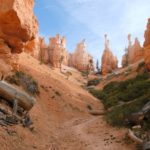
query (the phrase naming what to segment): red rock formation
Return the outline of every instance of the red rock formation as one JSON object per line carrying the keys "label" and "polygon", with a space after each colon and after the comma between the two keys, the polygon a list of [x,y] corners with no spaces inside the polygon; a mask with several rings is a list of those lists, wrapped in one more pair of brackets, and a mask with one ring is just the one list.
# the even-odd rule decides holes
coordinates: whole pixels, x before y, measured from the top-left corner
{"label": "red rock formation", "polygon": [[39,58],[42,63],[49,64],[50,62],[49,58],[48,47],[45,42],[45,39],[40,37],[39,40],[40,50],[39,54]]}
{"label": "red rock formation", "polygon": [[5,62],[8,63],[10,62],[11,56],[11,50],[8,46],[4,41],[3,39],[0,39],[0,59],[4,59]]}
{"label": "red rock formation", "polygon": [[56,36],[57,37],[50,38],[48,47],[45,43],[44,38],[40,38],[39,42],[40,48],[39,57],[40,61],[46,64],[49,64],[53,66],[54,67],[59,68],[60,66],[60,64],[68,65],[68,59],[69,55],[66,49],[66,39],[65,37],[61,37],[58,33]]}
{"label": "red rock formation", "polygon": [[125,48],[125,53],[122,57],[122,67],[124,67],[128,66],[128,50],[129,49]]}
{"label": "red rock formation", "polygon": [[134,54],[135,56],[133,60],[133,64],[134,63],[144,58],[144,51],[143,46],[142,48],[139,41],[136,37],[135,40],[135,42],[133,46],[135,50]]}
{"label": "red rock formation", "polygon": [[26,0],[22,1],[18,0],[0,0],[0,38],[4,39],[7,44],[11,47],[11,51],[14,52],[22,52],[24,43],[35,38],[36,33],[37,35],[38,27],[37,22],[33,13],[34,0]]}
{"label": "red rock formation", "polygon": [[105,35],[105,48],[102,56],[102,60],[101,63],[102,61],[101,70],[103,75],[107,75],[105,74],[110,73],[114,70],[117,69],[118,65],[118,61],[116,56],[114,56],[109,47],[109,40],[107,39],[107,35]]}
{"label": "red rock formation", "polygon": [[131,40],[131,36],[129,33],[128,38],[128,47],[125,52],[125,53],[122,58],[122,66],[124,67],[130,64],[136,63],[137,62],[142,59],[143,59],[144,55],[144,53],[143,49],[140,44],[139,40],[136,38],[135,37],[135,41],[133,45],[132,44]]}
{"label": "red rock formation", "polygon": [[94,69],[93,60],[92,56],[89,54],[88,53],[86,49],[85,40],[81,41],[83,42],[78,43],[75,51],[73,54],[70,54],[69,63],[70,66],[74,67],[80,71],[94,70],[92,69]]}
{"label": "red rock formation", "polygon": [[144,37],[145,37],[144,48],[144,58],[147,69],[150,71],[150,17],[148,20],[147,29],[146,29]]}
{"label": "red rock formation", "polygon": [[53,67],[59,68],[61,63],[65,65],[68,65],[68,57],[69,57],[68,53],[66,49],[66,39],[65,37],[61,37],[58,33],[56,36],[57,37],[51,38],[50,39],[48,50],[50,63],[51,63]]}
{"label": "red rock formation", "polygon": [[18,69],[17,60],[18,59],[17,55],[11,54],[14,53],[19,53],[23,51],[25,43],[34,39],[37,34],[38,30],[38,25],[35,17],[33,13],[34,0],[23,0],[25,1],[17,0],[0,0],[0,63],[1,61],[0,72],[4,74],[4,70],[10,71],[13,69]]}
{"label": "red rock formation", "polygon": [[37,36],[36,38],[31,40],[27,42],[26,43],[24,46],[24,52],[31,54],[34,58],[39,59],[40,46],[40,42],[41,42],[39,37]]}
{"label": "red rock formation", "polygon": [[11,52],[11,50],[8,46],[4,41],[3,39],[0,39],[0,74],[6,75],[4,74],[8,75],[9,73],[10,72],[14,70],[18,70],[19,68],[18,64],[17,63],[18,57],[17,55],[13,55]]}

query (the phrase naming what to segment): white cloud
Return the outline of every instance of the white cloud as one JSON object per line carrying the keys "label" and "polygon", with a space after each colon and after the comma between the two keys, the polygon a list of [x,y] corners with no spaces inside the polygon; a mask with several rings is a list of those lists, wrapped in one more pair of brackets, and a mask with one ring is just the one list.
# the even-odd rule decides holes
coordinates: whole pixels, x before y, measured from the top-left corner
{"label": "white cloud", "polygon": [[[121,58],[121,56],[125,47],[126,39],[127,34],[129,33],[133,34],[134,38],[136,35],[142,41],[143,41],[143,37],[144,31],[146,26],[147,18],[150,17],[149,13],[150,7],[150,1],[148,0],[104,0],[58,0],[58,1],[64,8],[66,12],[67,12],[80,23],[84,24],[92,33],[98,37],[99,37],[99,41],[102,40],[104,34],[107,32],[110,38],[112,48],[119,58]],[[97,53],[93,51],[102,50],[103,50],[103,42],[104,41],[100,42],[99,48],[93,45],[94,41],[90,41],[92,42],[87,44],[90,45],[90,50],[92,54]],[[92,51],[92,49],[92,45],[94,50]]]}

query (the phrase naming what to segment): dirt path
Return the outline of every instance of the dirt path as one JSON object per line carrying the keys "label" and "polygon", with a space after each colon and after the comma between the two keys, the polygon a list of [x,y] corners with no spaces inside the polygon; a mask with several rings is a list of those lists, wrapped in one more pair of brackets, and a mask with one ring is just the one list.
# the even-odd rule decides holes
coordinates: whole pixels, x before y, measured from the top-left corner
{"label": "dirt path", "polygon": [[[21,69],[28,74],[34,77],[40,86],[40,97],[37,98],[37,104],[32,110],[31,115],[33,119],[35,127],[37,130],[37,134],[28,133],[24,129],[24,135],[22,135],[22,128],[18,130],[19,135],[18,138],[20,141],[20,137],[23,137],[20,143],[16,142],[20,144],[21,149],[15,147],[13,150],[24,150],[28,147],[29,150],[35,149],[40,150],[134,150],[133,146],[129,145],[129,146],[124,143],[123,139],[126,131],[111,127],[105,121],[101,115],[100,117],[90,116],[87,112],[87,105],[91,105],[93,109],[102,109],[103,105],[95,98],[82,88],[81,86],[83,78],[79,72],[73,72],[72,78],[71,76],[69,80],[66,80],[66,77],[59,73],[58,69],[52,70],[47,66],[39,64],[39,62],[26,54],[22,54],[20,57],[20,61]],[[12,143],[12,138],[9,137],[10,143]],[[27,141],[23,141],[24,138]]]}
{"label": "dirt path", "polygon": [[98,117],[90,116],[92,117],[74,119],[70,121],[69,121],[64,125],[57,129],[57,131],[55,131],[56,142],[55,147],[56,150],[89,150],[121,150],[119,149],[126,150],[134,150],[134,147],[131,145],[126,145],[123,139],[124,137],[124,131],[116,128],[113,128],[106,124],[102,117]]}

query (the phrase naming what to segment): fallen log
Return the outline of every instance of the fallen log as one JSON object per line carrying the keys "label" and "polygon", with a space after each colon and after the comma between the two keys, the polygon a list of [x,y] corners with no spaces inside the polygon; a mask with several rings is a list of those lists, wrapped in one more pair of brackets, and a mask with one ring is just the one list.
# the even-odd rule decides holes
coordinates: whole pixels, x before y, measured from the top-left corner
{"label": "fallen log", "polygon": [[103,110],[89,110],[89,113],[92,115],[105,115],[106,112]]}
{"label": "fallen log", "polygon": [[138,125],[142,123],[145,116],[142,112],[137,112],[139,113],[134,113],[129,116],[126,120],[125,122],[131,125]]}
{"label": "fallen log", "polygon": [[126,120],[131,124],[138,125],[136,124],[141,124],[145,117],[148,118],[149,118],[150,110],[150,102],[149,102],[147,103],[146,103],[140,111],[136,113],[131,114]]}
{"label": "fallen log", "polygon": [[128,132],[128,136],[135,142],[139,144],[143,144],[143,140],[139,138],[134,134],[132,130],[129,129]]}
{"label": "fallen log", "polygon": [[143,150],[150,150],[150,141],[146,141],[148,142],[144,142],[143,146]]}
{"label": "fallen log", "polygon": [[149,112],[150,112],[150,101],[147,103],[146,103],[142,109],[142,112],[145,114]]}
{"label": "fallen log", "polygon": [[14,101],[17,100],[18,102],[18,106],[19,106],[28,111],[33,107],[36,101],[36,99],[25,92],[19,89],[4,81],[0,81],[0,96],[2,97],[11,103],[14,104]]}
{"label": "fallen log", "polygon": [[122,102],[119,104],[115,106],[113,106],[108,109],[107,108],[107,112],[110,112],[117,108],[129,105],[139,100],[137,99],[135,99],[135,100],[127,102]]}

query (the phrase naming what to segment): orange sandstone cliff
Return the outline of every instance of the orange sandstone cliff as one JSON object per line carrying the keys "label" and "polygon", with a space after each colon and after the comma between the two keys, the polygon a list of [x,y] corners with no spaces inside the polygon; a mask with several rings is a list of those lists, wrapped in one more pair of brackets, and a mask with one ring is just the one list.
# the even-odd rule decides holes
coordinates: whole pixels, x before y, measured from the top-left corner
{"label": "orange sandstone cliff", "polygon": [[28,0],[24,1],[16,0],[0,0],[0,38],[4,39],[7,44],[11,47],[13,53],[14,52],[21,52],[23,47],[23,44],[28,41],[34,39],[38,31],[38,24],[36,19],[33,13],[34,0]]}
{"label": "orange sandstone cliff", "polygon": [[49,42],[48,47],[45,43],[45,42],[44,38],[40,38],[39,41],[40,48],[39,57],[40,61],[44,62],[43,63],[51,65],[52,67],[59,68],[61,63],[65,65],[68,65],[68,57],[69,57],[66,47],[66,39],[65,37],[61,37],[58,33],[56,36],[57,37],[53,37],[49,39]]}
{"label": "orange sandstone cliff", "polygon": [[129,34],[128,37],[128,49],[127,47],[124,56],[123,54],[122,61],[122,66],[124,67],[137,62],[142,59],[143,59],[144,55],[144,51],[142,46],[141,46],[139,41],[138,38],[135,38],[134,44],[132,44],[131,38],[131,34]]}
{"label": "orange sandstone cliff", "polygon": [[65,65],[68,65],[68,53],[66,49],[66,39],[65,37],[61,37],[58,33],[56,36],[57,37],[51,38],[50,37],[49,48],[48,46],[49,51],[50,63],[51,63],[53,67],[59,68],[61,63]]}
{"label": "orange sandstone cliff", "polygon": [[74,53],[69,55],[69,65],[73,67],[74,67],[80,71],[94,70],[92,69],[94,69],[93,58],[87,51],[87,46],[86,48],[85,40],[83,40],[79,43],[78,43],[76,48],[74,52]]}
{"label": "orange sandstone cliff", "polygon": [[107,75],[105,74],[110,73],[114,70],[118,68],[118,61],[116,56],[114,56],[109,47],[109,40],[107,39],[107,35],[105,35],[105,47],[102,57],[102,61],[101,70],[103,75]]}
{"label": "orange sandstone cliff", "polygon": [[145,37],[144,48],[144,57],[146,66],[149,71],[150,69],[150,17],[148,20],[147,29],[146,29],[144,37]]}
{"label": "orange sandstone cliff", "polygon": [[[0,52],[1,70],[6,70],[3,68],[10,68],[9,70],[10,72],[12,68],[11,67],[16,65],[17,57],[17,56],[11,54],[14,53],[18,53],[22,52],[26,43],[26,42],[30,41],[34,39],[38,32],[38,24],[36,19],[33,13],[34,0],[27,0],[23,1],[17,0],[0,0]],[[5,67],[8,65],[10,67]]]}

